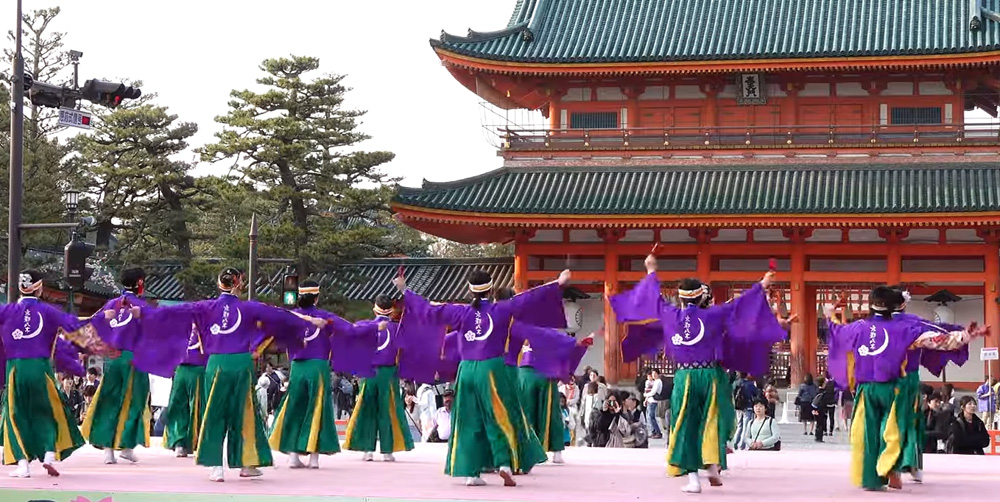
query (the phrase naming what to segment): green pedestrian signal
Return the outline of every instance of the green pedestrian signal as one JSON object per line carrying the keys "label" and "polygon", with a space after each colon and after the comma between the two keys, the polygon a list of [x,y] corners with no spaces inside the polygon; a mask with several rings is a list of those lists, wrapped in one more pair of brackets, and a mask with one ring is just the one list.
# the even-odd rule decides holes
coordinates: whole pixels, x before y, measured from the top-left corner
{"label": "green pedestrian signal", "polygon": [[297,302],[297,296],[296,292],[286,291],[284,294],[284,299],[283,301],[284,305],[295,305]]}

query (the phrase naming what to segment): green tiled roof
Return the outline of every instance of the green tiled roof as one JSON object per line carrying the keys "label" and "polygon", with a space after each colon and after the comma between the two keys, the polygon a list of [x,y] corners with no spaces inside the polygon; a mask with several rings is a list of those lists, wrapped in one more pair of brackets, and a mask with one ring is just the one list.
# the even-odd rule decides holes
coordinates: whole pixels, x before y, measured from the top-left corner
{"label": "green tiled roof", "polygon": [[[484,33],[471,31],[464,37],[442,33],[441,40],[432,40],[433,46],[464,55],[500,61],[546,63],[700,61],[908,55],[958,54],[1000,50],[1000,23],[986,16],[1000,9],[1000,0],[982,0],[982,11],[974,12],[967,0],[519,0],[506,30]],[[979,28],[972,29],[975,14]]]}
{"label": "green tiled roof", "polygon": [[424,183],[423,188],[401,188],[394,203],[424,208],[483,213],[629,215],[849,214],[885,214],[1000,211],[1000,163],[918,164],[813,164],[769,166],[569,167],[504,168],[476,177],[449,183]]}

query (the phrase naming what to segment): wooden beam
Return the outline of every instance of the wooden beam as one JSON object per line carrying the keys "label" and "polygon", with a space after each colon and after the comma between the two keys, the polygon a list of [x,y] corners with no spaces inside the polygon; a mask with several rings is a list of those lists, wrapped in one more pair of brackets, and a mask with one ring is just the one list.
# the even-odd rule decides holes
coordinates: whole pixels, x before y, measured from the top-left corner
{"label": "wooden beam", "polygon": [[[722,256],[786,257],[791,255],[793,247],[791,243],[710,243],[702,245],[695,243],[661,243],[657,253],[659,257],[696,256],[704,249],[711,255]],[[806,255],[865,256],[886,256],[889,252],[889,243],[803,243],[802,247]],[[982,256],[984,252],[984,244],[911,244],[899,242],[900,257],[924,256],[937,258],[955,256]],[[523,244],[527,253],[531,255],[567,255],[567,247],[572,247],[572,254],[579,256],[583,255],[598,256],[603,255],[605,245],[598,243],[527,243]],[[620,243],[615,246],[619,256],[645,256],[650,252],[651,243]]]}
{"label": "wooden beam", "polygon": [[[803,380],[806,373],[812,373],[815,366],[815,354],[810,354],[808,335],[811,330],[802,322],[792,323],[790,338],[790,351],[791,379],[790,386],[795,389]],[[816,307],[808,302],[806,296],[805,284],[806,280],[805,276],[806,260],[804,249],[801,245],[791,256],[791,312],[802,315],[807,309]]]}

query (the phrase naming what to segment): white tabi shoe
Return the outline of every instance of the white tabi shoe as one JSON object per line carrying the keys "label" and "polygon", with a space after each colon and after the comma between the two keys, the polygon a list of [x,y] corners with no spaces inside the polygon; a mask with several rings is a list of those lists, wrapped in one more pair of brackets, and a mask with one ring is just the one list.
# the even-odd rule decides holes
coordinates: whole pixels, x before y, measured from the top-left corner
{"label": "white tabi shoe", "polygon": [[319,469],[319,454],[317,453],[311,453],[310,456],[308,467],[311,469]]}
{"label": "white tabi shoe", "polygon": [[922,483],[923,481],[923,475],[921,470],[912,470],[910,473],[912,480],[916,483]]}
{"label": "white tabi shoe", "polygon": [[42,464],[43,468],[44,468],[49,476],[54,477],[58,477],[60,474],[54,466],[56,459],[55,452],[46,452]]}
{"label": "white tabi shoe", "polygon": [[470,477],[466,478],[465,486],[485,486],[487,483],[482,478],[477,476],[478,477]]}
{"label": "white tabi shoe", "polygon": [[139,460],[133,449],[123,449],[119,455],[121,459],[127,460],[132,463],[138,463]]}
{"label": "white tabi shoe", "polygon": [[513,476],[513,472],[509,466],[501,466],[498,470],[498,475],[502,478],[504,482],[504,486],[509,487],[517,486]]}
{"label": "white tabi shoe", "polygon": [[245,467],[240,469],[240,478],[250,478],[259,477],[264,474],[256,467]]}
{"label": "white tabi shoe", "polygon": [[562,452],[561,451],[559,452],[554,452],[552,459],[552,463],[555,464],[564,464],[564,461],[562,456]]}
{"label": "white tabi shoe", "polygon": [[700,481],[697,473],[689,473],[688,476],[689,480],[687,485],[686,485],[680,490],[685,493],[701,493],[702,489]]}
{"label": "white tabi shoe", "polygon": [[118,463],[117,461],[114,450],[109,448],[104,449],[104,464],[109,465]]}
{"label": "white tabi shoe", "polygon": [[18,467],[13,471],[9,473],[9,477],[14,478],[30,478],[30,474],[29,463],[26,459],[22,459],[17,462]]}
{"label": "white tabi shoe", "polygon": [[175,449],[175,454],[177,458],[184,458],[188,456],[188,454],[186,450],[185,450],[183,446],[177,446]]}
{"label": "white tabi shoe", "polygon": [[216,466],[211,468],[211,473],[208,479],[213,482],[224,482],[224,468],[221,466]]}
{"label": "white tabi shoe", "polygon": [[306,467],[301,461],[299,455],[296,453],[289,453],[289,467],[292,469],[301,469]]}
{"label": "white tabi shoe", "polygon": [[371,452],[365,452],[362,458],[362,461],[367,462],[369,462],[373,461],[373,453]]}
{"label": "white tabi shoe", "polygon": [[383,455],[383,461],[386,462],[395,462],[395,458],[394,458],[393,454],[389,453]]}

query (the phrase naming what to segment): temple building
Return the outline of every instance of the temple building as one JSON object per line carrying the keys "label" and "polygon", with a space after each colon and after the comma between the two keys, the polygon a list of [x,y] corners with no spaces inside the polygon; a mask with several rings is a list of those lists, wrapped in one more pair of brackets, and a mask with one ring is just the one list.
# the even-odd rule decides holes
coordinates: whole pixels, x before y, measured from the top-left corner
{"label": "temple building", "polygon": [[[826,347],[821,305],[836,301],[847,318],[867,313],[867,292],[875,283],[905,284],[913,295],[909,311],[958,323],[984,322],[996,328],[984,345],[996,348],[1000,331],[1000,128],[997,123],[1000,83],[1000,0],[743,0],[518,0],[507,26],[495,31],[471,31],[462,36],[445,33],[430,43],[446,70],[501,118],[519,113],[539,120],[503,121],[489,127],[505,164],[501,169],[465,179],[401,189],[392,206],[402,221],[419,230],[463,243],[515,242],[514,281],[519,289],[553,278],[563,267],[575,270],[574,286],[591,297],[581,301],[585,331],[606,326],[602,350],[587,358],[614,383],[633,379],[637,370],[663,361],[621,361],[620,342],[623,332],[603,298],[628,288],[645,275],[642,259],[657,243],[665,294],[672,295],[670,283],[692,275],[711,282],[716,301],[724,301],[761,278],[771,257],[777,259],[780,283],[773,296],[779,312],[797,314],[788,343],[774,347],[771,376],[794,385],[825,370]],[[983,382],[980,339],[973,344],[969,364],[948,368],[944,378],[960,387]]]}

